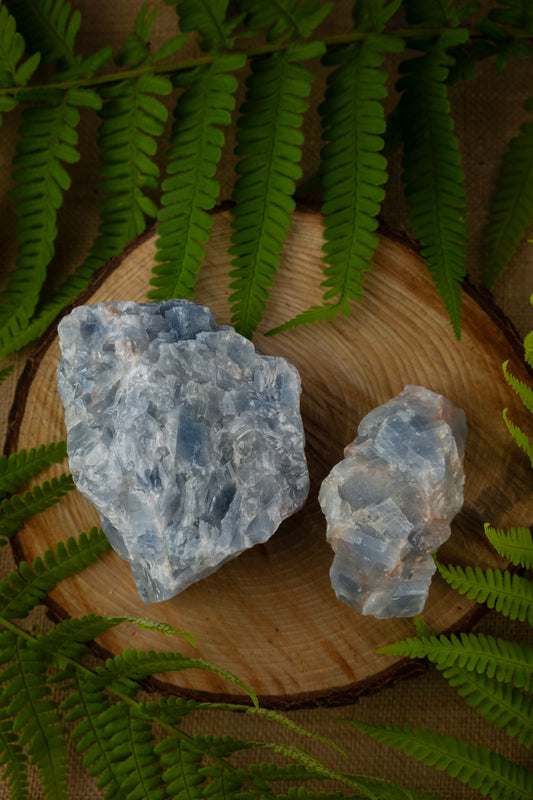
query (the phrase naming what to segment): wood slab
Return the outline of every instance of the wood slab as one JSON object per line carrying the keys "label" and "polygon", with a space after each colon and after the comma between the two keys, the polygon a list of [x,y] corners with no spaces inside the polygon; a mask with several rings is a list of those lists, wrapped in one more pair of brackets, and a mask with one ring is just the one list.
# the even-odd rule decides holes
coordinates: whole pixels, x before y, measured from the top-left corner
{"label": "wood slab", "polygon": [[[351,317],[297,329],[272,338],[263,333],[320,300],[322,221],[318,214],[297,211],[256,344],[263,353],[285,356],[300,370],[303,387],[301,404],[312,487],[306,506],[280,527],[268,544],[257,546],[168,602],[145,606],[138,596],[128,565],[112,552],[80,574],[62,583],[51,595],[50,605],[60,617],[88,614],[151,616],[194,634],[196,650],[185,641],[123,625],[100,637],[97,646],[114,655],[127,647],[174,650],[201,657],[235,673],[255,690],[263,704],[278,707],[342,703],[391,683],[421,668],[413,662],[375,654],[379,647],[414,633],[412,619],[380,621],[362,616],[337,600],[328,581],[332,554],[325,538],[325,522],[316,499],[320,482],[343,454],[343,447],[355,437],[361,416],[401,391],[406,384],[421,384],[444,395],[466,412],[469,429],[466,457],[465,506],[453,523],[451,539],[438,552],[444,563],[502,565],[482,535],[485,520],[497,526],[528,525],[533,521],[532,473],[526,456],[514,445],[502,420],[502,409],[509,405],[514,422],[527,426],[527,417],[502,376],[501,363],[510,358],[510,369],[526,382],[530,377],[522,362],[522,346],[513,329],[489,300],[465,287],[462,340],[458,343],[421,259],[412,247],[382,234],[361,302],[355,306]],[[41,340],[21,379],[10,421],[9,450],[66,438],[62,409],[54,377],[59,353],[55,324]],[[153,261],[155,236],[152,231],[103,268],[76,304],[113,300],[145,300]],[[18,557],[30,560],[57,542],[99,523],[97,511],[77,491],[29,523],[14,541]],[[230,212],[218,211],[195,299],[211,307],[219,323],[229,322],[228,291]],[[479,616],[480,607],[452,590],[436,575],[422,617],[437,632],[469,626]],[[232,685],[213,673],[187,671],[160,676],[152,685],[201,698],[241,699]],[[50,470],[45,478],[69,468],[65,465]]]}

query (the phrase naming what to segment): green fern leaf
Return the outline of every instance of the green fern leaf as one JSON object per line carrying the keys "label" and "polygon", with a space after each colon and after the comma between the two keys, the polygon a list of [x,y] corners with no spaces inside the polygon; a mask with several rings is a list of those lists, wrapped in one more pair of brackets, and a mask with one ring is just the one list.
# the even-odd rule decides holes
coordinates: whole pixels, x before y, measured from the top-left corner
{"label": "green fern leaf", "polygon": [[533,9],[527,0],[499,0],[499,5],[505,8],[492,8],[489,12],[488,18],[498,24],[519,28],[533,33]]}
{"label": "green fern leaf", "polygon": [[27,758],[23,750],[18,743],[17,738],[12,729],[12,720],[6,715],[4,710],[0,708],[0,774],[9,789],[12,800],[29,800],[28,778],[27,767]]}
{"label": "green fern leaf", "polygon": [[510,140],[503,158],[489,212],[489,219],[486,227],[482,246],[481,277],[487,287],[492,288],[502,273],[526,232],[533,217],[533,123],[529,122],[521,126],[519,135]]}
{"label": "green fern leaf", "polygon": [[78,670],[72,669],[71,674],[71,692],[61,705],[66,723],[75,723],[70,736],[76,743],[77,752],[84,753],[83,764],[91,776],[98,777],[97,785],[99,789],[106,790],[104,796],[108,798],[127,799],[127,793],[122,787],[122,776],[119,769],[119,758],[111,746],[113,731],[108,718],[112,714],[118,718],[123,712],[123,704],[108,705],[108,701],[104,693],[97,689],[84,679]]}
{"label": "green fern leaf", "polygon": [[176,5],[180,23],[180,29],[185,32],[197,32],[200,36],[200,45],[202,50],[228,51],[232,49],[235,37],[233,33],[238,24],[242,21],[243,14],[230,19],[226,18],[229,0],[166,0],[171,4]]}
{"label": "green fern leaf", "polygon": [[47,550],[42,557],[35,558],[31,567],[25,562],[21,562],[17,572],[12,572],[6,580],[0,581],[0,616],[6,619],[22,619],[45,598],[46,593],[52,590],[57,583],[75,574],[91,564],[95,563],[100,556],[111,549],[109,543],[100,529],[92,528],[88,534],[82,532],[77,540],[71,537],[65,542],[58,542],[55,551]]}
{"label": "green fern leaf", "polygon": [[510,373],[507,368],[509,363],[507,360],[502,366],[505,379],[515,392],[518,395],[529,412],[533,414],[533,389]]}
{"label": "green fern leaf", "polygon": [[397,87],[404,92],[400,100],[399,111],[404,137],[403,177],[407,202],[412,226],[422,246],[422,254],[428,265],[434,283],[446,307],[456,337],[460,339],[461,301],[461,281],[465,277],[466,207],[463,172],[461,166],[457,139],[454,133],[445,83],[450,61],[445,49],[464,40],[463,30],[448,30],[437,43],[433,43],[424,54],[403,63],[400,68],[404,74]]}
{"label": "green fern leaf", "polygon": [[171,736],[156,745],[155,751],[159,757],[164,768],[163,778],[167,785],[168,794],[178,800],[198,800],[203,797],[203,792],[206,782],[206,777],[199,771],[203,761],[203,752],[177,736]]}
{"label": "green fern leaf", "polygon": [[513,575],[507,570],[502,571],[488,568],[485,572],[479,567],[444,565],[437,563],[438,571],[451,586],[462,594],[479,602],[513,620],[528,621],[533,627],[533,583],[517,575]]}
{"label": "green fern leaf", "polygon": [[63,474],[57,478],[45,482],[40,486],[36,486],[21,497],[15,495],[9,499],[4,499],[0,504],[0,537],[10,537],[20,529],[27,520],[58,502],[64,495],[76,488],[70,474]]}
{"label": "green fern leaf", "polygon": [[162,800],[168,797],[166,789],[162,784],[163,769],[153,745],[154,740],[151,724],[142,717],[138,716],[135,709],[119,702],[115,707],[108,708],[102,715],[102,723],[110,729],[109,746],[116,760],[115,769],[122,790],[129,800]]}
{"label": "green fern leaf", "polygon": [[57,233],[56,222],[57,210],[63,202],[63,193],[70,187],[70,177],[63,164],[72,164],[79,159],[76,128],[80,117],[77,105],[99,105],[99,99],[93,91],[74,88],[65,92],[41,89],[37,101],[41,105],[32,105],[24,109],[14,162],[13,178],[18,184],[12,193],[18,218],[18,258],[7,287],[0,297],[0,358],[15,349],[17,333],[28,325],[37,304],[48,266],[54,254],[54,243]]}
{"label": "green fern leaf", "polygon": [[527,747],[531,747],[533,743],[533,698],[508,684],[501,683],[493,678],[489,678],[483,673],[469,672],[453,667],[443,669],[443,675],[470,707],[474,707],[479,714],[498,729],[505,729],[507,734],[511,737],[517,737],[518,742]]}
{"label": "green fern leaf", "polygon": [[473,744],[456,739],[452,736],[443,736],[430,730],[413,729],[408,726],[377,725],[357,720],[347,720],[358,729],[389,746],[413,756],[417,760],[433,766],[486,795],[503,800],[527,800],[533,798],[533,774],[496,753],[483,746],[477,747]]}
{"label": "green fern leaf", "polygon": [[377,218],[384,195],[382,185],[387,181],[386,161],[379,151],[383,148],[383,134],[385,130],[384,112],[380,101],[387,95],[385,83],[388,75],[382,67],[384,53],[402,50],[402,43],[395,38],[369,34],[361,45],[354,45],[333,54],[333,58],[323,59],[326,64],[341,64],[329,75],[325,101],[320,110],[325,128],[324,137],[328,142],[322,150],[322,178],[324,189],[323,211],[325,228],[325,260],[327,264],[324,300],[329,300],[336,296],[357,300],[361,298],[363,274],[369,269],[370,261],[378,240],[374,232],[378,225]]}
{"label": "green fern leaf", "polygon": [[106,660],[106,666],[97,668],[95,679],[101,687],[105,687],[126,680],[131,685],[134,681],[139,681],[155,673],[170,671],[180,671],[186,669],[194,669],[205,670],[217,673],[238,687],[250,697],[255,705],[257,705],[257,699],[254,692],[239,679],[231,673],[219,667],[201,659],[188,658],[179,653],[150,651],[146,652],[126,649],[121,656]]}
{"label": "green fern leaf", "polygon": [[[323,147],[321,168],[323,196],[325,271],[323,306],[313,307],[271,331],[270,335],[307,323],[334,319],[342,308],[345,314],[349,313],[349,300],[361,300],[363,279],[378,241],[375,231],[378,226],[377,218],[385,192],[382,186],[387,180],[386,161],[380,152],[384,145],[383,134],[386,128],[381,100],[387,95],[385,84],[388,73],[381,67],[385,52],[402,50],[403,42],[380,34],[369,34],[362,44],[354,44],[335,51],[322,59],[326,65],[339,65],[329,74],[325,100],[319,110],[325,127],[324,138],[329,142]],[[327,302],[338,297],[335,303]]]}
{"label": "green fern leaf", "polygon": [[72,10],[71,3],[64,0],[8,0],[7,5],[17,21],[17,25],[25,41],[28,51],[32,53],[40,52],[43,64],[51,64],[56,63],[60,72],[71,70],[76,67],[74,52],[75,41],[81,22],[81,13],[78,9]]}
{"label": "green fern leaf", "polygon": [[7,367],[0,369],[0,385],[12,374],[14,370],[14,366],[12,365]]}
{"label": "green fern leaf", "polygon": [[334,6],[334,2],[327,2],[322,6],[319,0],[273,0],[267,4],[259,0],[240,0],[239,8],[246,16],[246,23],[251,30],[262,30],[268,27],[267,36],[267,41],[271,42],[286,38],[309,38],[313,32],[326,18]]}
{"label": "green fern leaf", "polygon": [[59,715],[57,703],[52,699],[50,688],[47,682],[47,671],[38,650],[18,639],[13,646],[15,660],[11,670],[11,680],[5,685],[0,698],[0,707],[4,708],[6,716],[14,717],[13,730],[18,736],[18,745],[27,749],[30,760],[38,767],[42,784],[47,798],[58,800],[66,800],[67,755],[66,732]]}
{"label": "green fern leaf", "polygon": [[533,646],[512,642],[482,634],[461,633],[461,634],[423,636],[404,640],[382,648],[379,652],[412,658],[427,658],[441,668],[456,666],[469,671],[485,672],[488,677],[494,677],[503,682],[510,682],[526,691],[530,690],[533,671]]}
{"label": "green fern leaf", "polygon": [[303,136],[300,130],[314,73],[295,62],[323,54],[323,47],[319,42],[306,45],[292,44],[286,51],[252,63],[252,74],[247,82],[247,98],[240,114],[236,153],[243,157],[237,166],[238,176],[233,195],[235,202],[231,253],[234,257],[231,287],[232,322],[241,334],[251,338],[262,316],[269,290],[278,267],[280,254],[290,225],[294,202],[293,195],[296,181],[301,175],[300,161]]}
{"label": "green fern leaf", "polygon": [[377,0],[356,0],[352,12],[355,29],[362,32],[382,32],[390,19],[398,10],[403,0]]}
{"label": "green fern leaf", "polygon": [[25,483],[33,476],[41,472],[53,463],[60,463],[67,455],[65,441],[41,446],[29,450],[23,449],[8,456],[0,455],[0,497],[15,491]]}
{"label": "green fern leaf", "polygon": [[509,560],[512,564],[529,569],[533,569],[533,537],[530,529],[522,527],[514,528],[510,528],[506,530],[496,529],[486,523],[484,528],[486,536],[491,544],[501,556]]}
{"label": "green fern leaf", "polygon": [[509,420],[508,413],[508,409],[504,409],[503,414],[503,418],[509,432],[517,444],[526,454],[529,458],[532,466],[533,466],[533,445],[527,435],[516,425]]}
{"label": "green fern leaf", "polygon": [[194,284],[205,253],[204,245],[208,238],[213,219],[209,212],[215,205],[220,187],[214,176],[224,142],[224,136],[219,127],[230,124],[237,82],[231,73],[241,68],[245,62],[244,55],[230,55],[216,57],[211,64],[185,76],[188,86],[177,104],[168,154],[167,176],[162,185],[163,190],[158,231],[156,265],[150,283],[158,288],[148,294],[149,298],[157,301],[179,297],[192,298],[194,291]]}
{"label": "green fern leaf", "polygon": [[406,0],[405,4],[406,10],[406,18],[410,24],[436,28],[445,27],[458,27],[468,17],[479,8],[479,3],[471,0],[457,4],[455,0]]}
{"label": "green fern leaf", "polygon": [[[27,48],[23,37],[17,30],[16,21],[5,6],[0,4],[0,89],[25,86],[33,74],[40,61],[40,54],[36,53],[23,60]],[[10,111],[16,106],[16,95],[0,95],[0,111]]]}

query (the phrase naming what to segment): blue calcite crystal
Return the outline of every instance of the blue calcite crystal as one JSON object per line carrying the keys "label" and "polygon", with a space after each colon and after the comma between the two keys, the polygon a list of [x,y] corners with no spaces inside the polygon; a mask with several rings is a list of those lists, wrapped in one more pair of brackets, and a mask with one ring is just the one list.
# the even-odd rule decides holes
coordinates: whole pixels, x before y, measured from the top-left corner
{"label": "blue calcite crystal", "polygon": [[462,465],[466,440],[466,419],[463,411],[454,407],[446,398],[423,387],[407,386],[400,394],[372,411],[361,421],[355,441],[346,447],[344,459],[335,466],[323,482],[319,494],[319,500],[327,521],[327,537],[335,553],[330,572],[331,581],[338,598],[362,614],[382,618],[413,616],[421,612],[426,602],[432,575],[436,571],[432,554],[450,535],[450,523],[463,504],[464,473]]}
{"label": "blue calcite crystal", "polygon": [[297,370],[283,358],[260,355],[251,343],[228,326],[217,325],[209,309],[186,300],[171,300],[160,303],[111,302],[77,307],[58,324],[61,353],[57,374],[59,392],[64,405],[70,467],[77,487],[100,511],[103,530],[117,553],[129,562],[140,594],[146,603],[168,599],[257,543],[265,542],[277,529],[282,520],[302,506],[308,494],[309,483],[299,405],[301,386]]}

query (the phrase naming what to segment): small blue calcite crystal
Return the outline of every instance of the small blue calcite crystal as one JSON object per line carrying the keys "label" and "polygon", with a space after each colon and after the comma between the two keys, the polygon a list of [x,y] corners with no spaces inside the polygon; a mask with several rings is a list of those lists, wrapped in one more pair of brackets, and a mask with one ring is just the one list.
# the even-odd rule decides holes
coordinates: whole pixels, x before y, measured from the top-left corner
{"label": "small blue calcite crystal", "polygon": [[299,403],[301,388],[298,371],[283,358],[260,355],[251,343],[228,326],[217,325],[209,309],[186,300],[171,300],[160,303],[111,302],[77,307],[58,324],[61,353],[57,374],[59,392],[64,405],[70,467],[77,487],[100,511],[103,530],[117,553],[129,562],[140,594],[147,603],[168,599],[257,543],[266,542],[284,519],[302,506],[308,494],[309,484]]}
{"label": "small blue calcite crystal", "polygon": [[357,439],[345,448],[345,458],[335,466],[323,482],[319,494],[319,500],[327,521],[327,537],[335,553],[330,572],[331,581],[338,598],[362,614],[382,618],[413,616],[421,612],[426,602],[432,575],[436,568],[431,554],[450,536],[450,523],[463,504],[464,475],[462,465],[466,440],[466,419],[463,411],[454,407],[446,398],[423,387],[407,386],[398,396],[371,411],[360,423]]}

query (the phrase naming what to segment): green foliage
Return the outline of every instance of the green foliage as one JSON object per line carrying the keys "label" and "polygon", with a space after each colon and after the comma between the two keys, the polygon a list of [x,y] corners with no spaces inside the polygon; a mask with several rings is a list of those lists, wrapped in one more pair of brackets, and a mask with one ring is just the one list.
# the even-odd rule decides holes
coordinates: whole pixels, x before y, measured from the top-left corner
{"label": "green foliage", "polygon": [[232,322],[242,334],[251,338],[263,314],[269,289],[273,282],[295,205],[294,197],[295,183],[301,176],[300,160],[303,141],[301,128],[314,73],[297,62],[319,56],[324,51],[322,45],[293,43],[282,53],[276,53],[266,60],[252,62],[252,74],[247,81],[247,94],[238,123],[236,154],[242,157],[237,166],[238,177],[233,194],[233,222],[234,232],[230,252],[233,256],[230,288],[231,292]]}
{"label": "green foliage", "polygon": [[[34,340],[84,288],[95,271],[158,218],[159,236],[150,299],[192,295],[212,225],[211,212],[219,194],[216,168],[228,150],[222,129],[229,124],[240,82],[249,71],[246,100],[237,111],[237,164],[233,196],[235,205],[228,286],[232,318],[239,331],[251,338],[261,321],[290,223],[301,174],[302,127],[311,85],[317,75],[328,74],[326,94],[318,109],[325,143],[321,155],[320,179],[325,235],[322,302],[276,328],[271,334],[305,323],[332,320],[364,296],[364,282],[377,242],[376,230],[387,178],[385,141],[403,145],[405,191],[412,223],[437,290],[447,308],[455,334],[460,336],[461,292],[467,235],[464,179],[448,96],[448,85],[471,76],[479,58],[493,58],[502,71],[510,58],[530,57],[531,10],[526,2],[499,3],[480,14],[478,2],[416,0],[353,0],[353,28],[338,37],[320,33],[335,4],[318,0],[200,0],[171,0],[181,32],[173,31],[155,51],[149,43],[158,8],[140,7],[133,29],[116,53],[107,45],[87,54],[78,49],[83,22],[79,9],[67,0],[3,0],[0,4],[0,114],[23,107],[13,174],[13,210],[17,217],[18,255],[0,302],[0,357]],[[72,266],[66,280],[56,280],[56,243],[61,237],[60,211],[71,187],[71,165],[85,156],[77,141],[81,110],[83,120],[96,112],[99,118],[99,229],[86,257]],[[530,186],[532,140],[530,123],[525,123],[504,157],[485,244],[484,279],[492,285],[515,250],[533,214]],[[407,47],[410,53],[399,65],[400,106],[386,124],[382,108],[392,76],[383,65],[385,56]],[[183,59],[180,55],[190,33],[201,53]],[[398,27],[396,18],[404,11],[408,26]],[[166,124],[169,107],[175,120],[170,133]],[[159,165],[162,161],[167,175],[161,180]]]}
{"label": "green foliage", "polygon": [[8,456],[0,455],[0,497],[3,497],[21,487],[33,476],[44,470],[52,463],[60,463],[67,455],[65,442],[46,444],[41,445],[37,448],[32,448],[28,451],[23,449]]}
{"label": "green foliage", "polygon": [[5,537],[10,537],[22,527],[24,523],[36,514],[45,510],[59,501],[61,497],[75,488],[71,474],[64,473],[58,477],[45,482],[24,493],[22,497],[15,495],[8,499],[4,499],[0,504],[0,544],[5,544]]}

